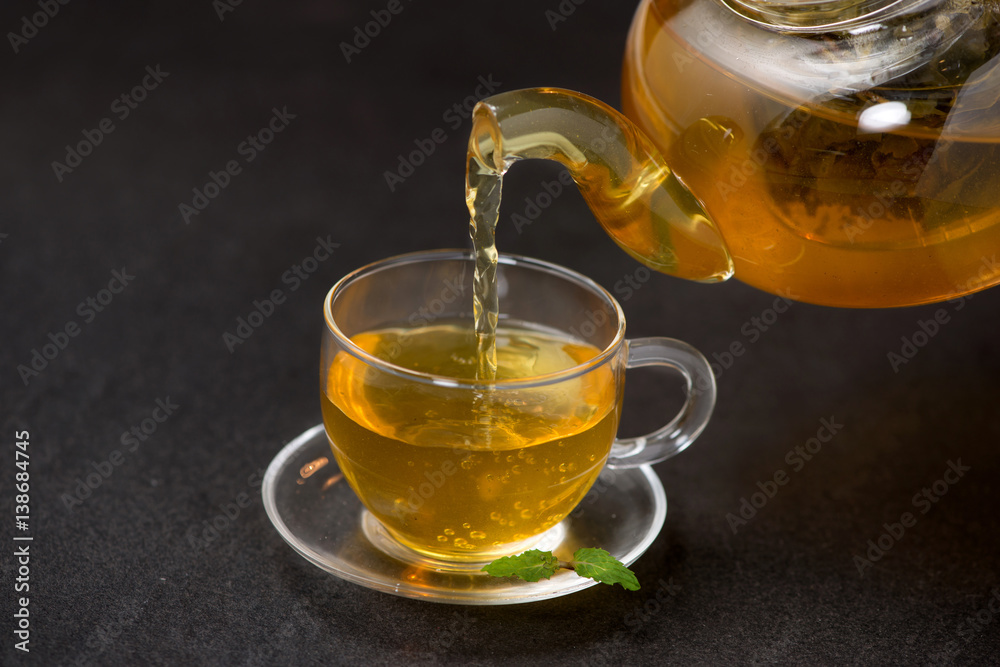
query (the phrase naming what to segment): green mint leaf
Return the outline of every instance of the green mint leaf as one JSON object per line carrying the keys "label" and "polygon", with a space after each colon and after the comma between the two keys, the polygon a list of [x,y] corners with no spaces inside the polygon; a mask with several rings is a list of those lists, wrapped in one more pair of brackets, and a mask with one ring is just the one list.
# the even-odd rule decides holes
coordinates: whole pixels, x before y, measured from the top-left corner
{"label": "green mint leaf", "polygon": [[635,574],[605,550],[594,548],[583,548],[576,551],[573,557],[572,565],[578,575],[591,578],[597,581],[611,585],[618,584],[631,591],[639,590],[640,586]]}
{"label": "green mint leaf", "polygon": [[545,552],[538,550],[530,550],[518,555],[499,558],[481,569],[492,576],[501,577],[512,576],[531,582],[536,582],[543,578],[547,579],[560,569],[559,560],[550,552]]}
{"label": "green mint leaf", "polygon": [[552,553],[538,550],[530,550],[519,555],[499,558],[481,569],[494,577],[517,577],[530,582],[536,582],[543,578],[548,579],[561,568],[573,569],[580,576],[610,585],[619,584],[629,591],[640,590],[639,582],[632,571],[604,550],[595,548],[583,548],[576,551],[571,563],[559,561]]}

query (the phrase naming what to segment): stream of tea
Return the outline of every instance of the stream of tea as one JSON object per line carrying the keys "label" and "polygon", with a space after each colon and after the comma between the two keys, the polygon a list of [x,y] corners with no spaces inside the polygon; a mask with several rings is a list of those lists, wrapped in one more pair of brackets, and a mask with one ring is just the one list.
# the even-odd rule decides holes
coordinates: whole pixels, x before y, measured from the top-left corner
{"label": "stream of tea", "polygon": [[473,284],[473,304],[478,360],[477,379],[491,381],[495,379],[497,367],[496,340],[496,329],[499,317],[499,298],[497,284],[498,255],[495,242],[495,231],[498,220],[502,188],[502,173],[486,165],[470,151],[466,179],[466,199],[470,214],[470,235],[473,241],[475,261]]}
{"label": "stream of tea", "polygon": [[467,156],[466,195],[476,262],[473,285],[475,328],[479,344],[478,379],[493,381],[497,366],[495,332],[499,319],[495,233],[498,220],[503,175],[514,162],[524,159],[545,159],[563,165],[604,231],[627,253],[653,270],[688,279],[712,283],[731,277],[734,266],[718,231],[699,201],[668,166],[657,149],[624,116],[599,101],[572,91],[541,88],[507,92],[490,97],[475,108]]}

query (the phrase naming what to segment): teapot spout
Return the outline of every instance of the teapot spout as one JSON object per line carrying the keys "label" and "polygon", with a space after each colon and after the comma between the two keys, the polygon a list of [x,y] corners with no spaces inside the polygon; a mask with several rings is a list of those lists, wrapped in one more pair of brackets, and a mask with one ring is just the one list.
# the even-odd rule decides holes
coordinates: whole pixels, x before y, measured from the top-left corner
{"label": "teapot spout", "polygon": [[472,217],[472,229],[482,234],[491,221],[483,216],[483,210],[499,204],[500,180],[511,164],[522,159],[552,159],[566,167],[597,220],[617,244],[633,257],[656,271],[691,280],[711,283],[728,279],[734,272],[733,260],[716,225],[698,199],[674,174],[657,148],[630,120],[604,103],[579,93],[553,88],[535,88],[507,92],[484,99],[474,108],[466,182],[466,196]]}

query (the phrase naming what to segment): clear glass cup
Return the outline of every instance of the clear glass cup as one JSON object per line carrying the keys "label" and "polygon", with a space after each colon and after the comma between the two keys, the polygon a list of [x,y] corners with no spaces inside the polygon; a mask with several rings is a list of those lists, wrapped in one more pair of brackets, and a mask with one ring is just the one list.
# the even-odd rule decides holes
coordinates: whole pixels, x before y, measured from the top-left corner
{"label": "clear glass cup", "polygon": [[[320,383],[325,429],[339,468],[368,511],[362,530],[377,547],[399,558],[427,564],[477,567],[484,562],[560,539],[568,517],[605,467],[630,468],[662,461],[685,449],[705,429],[715,402],[715,381],[705,357],[689,345],[669,338],[625,339],[624,312],[609,292],[581,274],[539,260],[501,255],[498,275],[501,331],[517,331],[497,352],[503,365],[505,355],[538,368],[537,374],[485,382],[467,374],[438,375],[419,370],[422,363],[454,342],[454,324],[471,327],[473,258],[469,252],[443,249],[380,260],[346,276],[331,289],[324,306],[326,323],[321,352]],[[688,392],[683,409],[663,427],[641,438],[616,439],[627,367],[660,365],[684,378]],[[546,350],[573,355],[574,364],[550,367]],[[469,362],[467,350],[450,353],[459,365]]]}

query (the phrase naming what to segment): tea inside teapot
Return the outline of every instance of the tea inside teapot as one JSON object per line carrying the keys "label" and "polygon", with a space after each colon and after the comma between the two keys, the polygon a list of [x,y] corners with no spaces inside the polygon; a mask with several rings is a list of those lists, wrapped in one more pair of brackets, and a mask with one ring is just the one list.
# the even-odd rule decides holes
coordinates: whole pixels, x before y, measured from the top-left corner
{"label": "tea inside teapot", "polygon": [[1000,7],[977,0],[878,0],[818,3],[756,0],[643,0],[627,43],[623,100],[626,117],[585,95],[553,89],[520,90],[486,99],[476,113],[470,147],[471,193],[478,174],[501,175],[512,162],[524,158],[556,159],[567,167],[599,222],[622,248],[652,268],[688,279],[714,281],[731,276],[762,289],[812,303],[854,307],[900,306],[946,300],[1000,283],[1000,188],[995,187],[1000,169]]}

